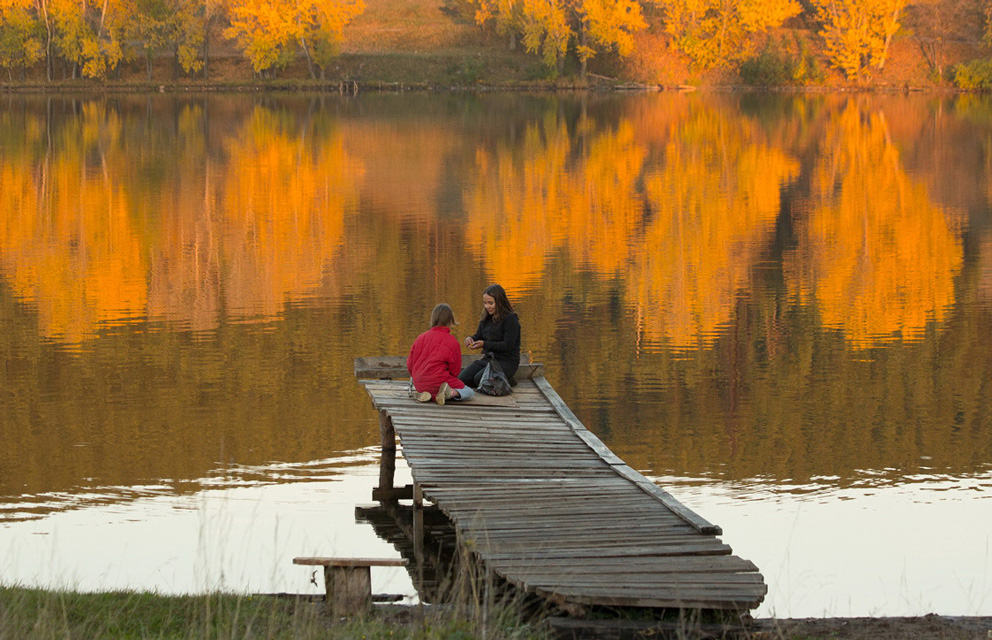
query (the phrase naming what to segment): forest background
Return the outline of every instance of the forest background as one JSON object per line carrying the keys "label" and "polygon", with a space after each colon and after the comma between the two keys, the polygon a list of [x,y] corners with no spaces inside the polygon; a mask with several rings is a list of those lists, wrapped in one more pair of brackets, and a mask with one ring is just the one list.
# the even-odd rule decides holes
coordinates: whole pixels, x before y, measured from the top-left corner
{"label": "forest background", "polygon": [[571,0],[0,0],[0,85],[7,89],[47,87],[194,86],[357,87],[618,87],[758,86],[992,90],[992,0]]}

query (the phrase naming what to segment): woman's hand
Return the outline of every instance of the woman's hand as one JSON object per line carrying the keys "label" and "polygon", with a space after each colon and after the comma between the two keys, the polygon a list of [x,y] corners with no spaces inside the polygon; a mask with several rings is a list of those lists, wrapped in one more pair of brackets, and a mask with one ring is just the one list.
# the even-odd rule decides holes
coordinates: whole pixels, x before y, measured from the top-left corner
{"label": "woman's hand", "polygon": [[468,348],[475,349],[480,349],[484,345],[484,341],[480,340],[473,340],[471,336],[465,338],[465,344]]}

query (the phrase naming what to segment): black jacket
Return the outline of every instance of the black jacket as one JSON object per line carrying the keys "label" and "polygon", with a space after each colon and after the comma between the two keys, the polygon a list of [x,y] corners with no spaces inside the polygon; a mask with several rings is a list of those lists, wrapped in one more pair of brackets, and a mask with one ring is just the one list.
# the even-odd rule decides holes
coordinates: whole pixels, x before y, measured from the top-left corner
{"label": "black jacket", "polygon": [[487,315],[479,324],[477,331],[471,336],[473,340],[484,340],[483,353],[492,352],[495,359],[502,364],[513,364],[512,369],[515,371],[520,361],[520,340],[521,330],[519,320],[516,313],[511,313],[499,322],[493,322],[491,315]]}

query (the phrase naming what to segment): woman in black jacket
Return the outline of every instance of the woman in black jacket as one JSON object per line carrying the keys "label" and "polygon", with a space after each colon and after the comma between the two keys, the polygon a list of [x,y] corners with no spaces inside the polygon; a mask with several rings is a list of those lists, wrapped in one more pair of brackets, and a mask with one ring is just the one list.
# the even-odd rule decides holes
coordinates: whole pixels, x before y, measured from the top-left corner
{"label": "woman in black jacket", "polygon": [[[464,344],[471,349],[481,349],[484,355],[491,353],[508,378],[512,379],[519,366],[520,358],[520,325],[519,320],[510,303],[503,287],[498,284],[493,284],[486,288],[482,296],[484,309],[481,320],[475,333],[465,338]],[[478,388],[487,359],[482,358],[471,363],[462,370],[458,377],[462,382],[473,388]]]}

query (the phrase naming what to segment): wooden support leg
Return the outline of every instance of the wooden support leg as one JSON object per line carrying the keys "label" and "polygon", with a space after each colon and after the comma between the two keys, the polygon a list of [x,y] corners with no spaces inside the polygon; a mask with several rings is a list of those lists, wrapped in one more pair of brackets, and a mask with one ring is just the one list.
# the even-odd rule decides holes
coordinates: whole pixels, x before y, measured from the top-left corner
{"label": "wooden support leg", "polygon": [[324,566],[326,593],[326,602],[332,614],[336,616],[346,616],[366,613],[371,605],[371,579],[369,566],[342,567]]}
{"label": "wooden support leg", "polygon": [[381,446],[383,450],[391,449],[395,450],[396,446],[395,437],[395,431],[388,412],[384,410],[379,410],[379,421],[381,441]]}
{"label": "wooden support leg", "polygon": [[380,458],[380,472],[378,489],[383,490],[390,490],[394,488],[394,482],[396,463],[396,447],[390,448],[383,447],[381,451]]}
{"label": "wooden support leg", "polygon": [[424,543],[423,502],[423,493],[420,484],[414,481],[413,490],[413,513],[414,555],[416,566],[417,588],[420,592],[423,582],[425,554]]}

